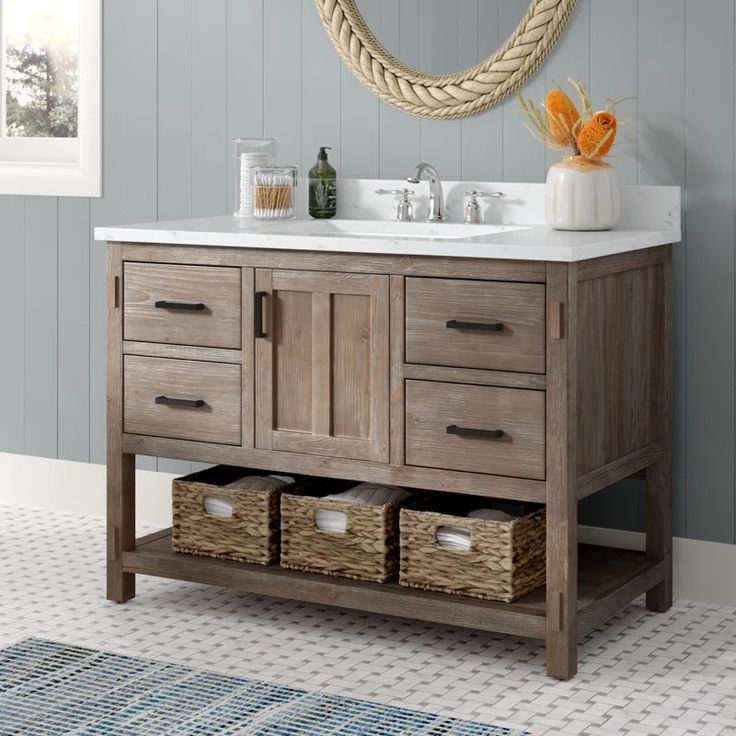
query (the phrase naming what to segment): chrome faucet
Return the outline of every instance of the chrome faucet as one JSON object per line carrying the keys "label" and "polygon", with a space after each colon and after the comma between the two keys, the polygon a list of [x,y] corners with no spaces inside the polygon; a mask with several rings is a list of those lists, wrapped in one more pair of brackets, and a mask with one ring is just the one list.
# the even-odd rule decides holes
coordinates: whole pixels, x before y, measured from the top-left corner
{"label": "chrome faucet", "polygon": [[445,219],[444,193],[441,180],[434,166],[428,163],[422,162],[417,165],[412,175],[407,178],[407,182],[416,184],[426,177],[429,183],[429,210],[427,221],[441,221]]}

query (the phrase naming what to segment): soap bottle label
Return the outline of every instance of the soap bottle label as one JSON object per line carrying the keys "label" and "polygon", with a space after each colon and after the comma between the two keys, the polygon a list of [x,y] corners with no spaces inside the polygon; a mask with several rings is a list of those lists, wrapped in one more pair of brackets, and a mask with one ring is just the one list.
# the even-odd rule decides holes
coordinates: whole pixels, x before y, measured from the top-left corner
{"label": "soap bottle label", "polygon": [[330,217],[336,215],[337,199],[337,188],[335,179],[310,178],[309,187],[309,213],[314,217]]}

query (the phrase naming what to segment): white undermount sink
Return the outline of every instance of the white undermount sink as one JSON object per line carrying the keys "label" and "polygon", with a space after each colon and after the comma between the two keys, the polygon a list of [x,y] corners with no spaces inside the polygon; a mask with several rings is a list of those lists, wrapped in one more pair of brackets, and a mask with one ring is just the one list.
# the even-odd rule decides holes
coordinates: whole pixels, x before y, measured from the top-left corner
{"label": "white undermount sink", "polygon": [[443,240],[465,240],[528,228],[521,226],[511,226],[434,222],[407,222],[367,220],[332,219],[334,220],[296,220],[265,223],[257,229],[268,234],[289,236],[338,237],[396,239]]}

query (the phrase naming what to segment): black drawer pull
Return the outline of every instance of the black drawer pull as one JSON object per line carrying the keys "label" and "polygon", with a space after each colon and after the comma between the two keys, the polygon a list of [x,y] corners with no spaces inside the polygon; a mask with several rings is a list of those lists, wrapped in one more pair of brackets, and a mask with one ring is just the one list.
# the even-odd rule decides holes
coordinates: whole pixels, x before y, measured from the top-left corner
{"label": "black drawer pull", "polygon": [[446,427],[447,434],[456,435],[462,437],[494,439],[501,439],[504,435],[504,431],[500,429],[490,430],[460,427],[456,425],[450,425]]}
{"label": "black drawer pull", "polygon": [[164,300],[155,301],[155,307],[161,309],[188,311],[202,311],[206,309],[206,305],[200,302],[196,303],[186,302],[179,302]]}
{"label": "black drawer pull", "polygon": [[454,320],[448,320],[446,323],[446,327],[450,329],[466,330],[471,331],[491,331],[495,332],[502,331],[504,326],[503,323],[487,323],[469,322]]}
{"label": "black drawer pull", "polygon": [[183,408],[197,409],[205,406],[206,402],[201,399],[188,399],[169,397],[163,395],[155,397],[155,403],[161,405]]}
{"label": "black drawer pull", "polygon": [[254,330],[255,338],[263,338],[267,337],[267,334],[263,327],[263,308],[265,299],[269,293],[265,291],[255,291],[254,312]]}

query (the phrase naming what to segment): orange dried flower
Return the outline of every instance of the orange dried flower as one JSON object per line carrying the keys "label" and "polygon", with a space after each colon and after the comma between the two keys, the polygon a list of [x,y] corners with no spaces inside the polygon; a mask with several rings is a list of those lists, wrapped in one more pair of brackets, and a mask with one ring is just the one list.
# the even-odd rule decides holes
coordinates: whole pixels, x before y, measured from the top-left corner
{"label": "orange dried flower", "polygon": [[616,138],[617,126],[617,119],[612,113],[601,111],[594,114],[581,128],[577,136],[577,145],[582,156],[595,159],[601,158],[609,152]]}
{"label": "orange dried flower", "polygon": [[561,145],[575,147],[576,142],[575,137],[577,125],[580,119],[580,115],[574,103],[563,90],[556,88],[547,93],[545,103],[547,114],[547,124],[554,139]]}

